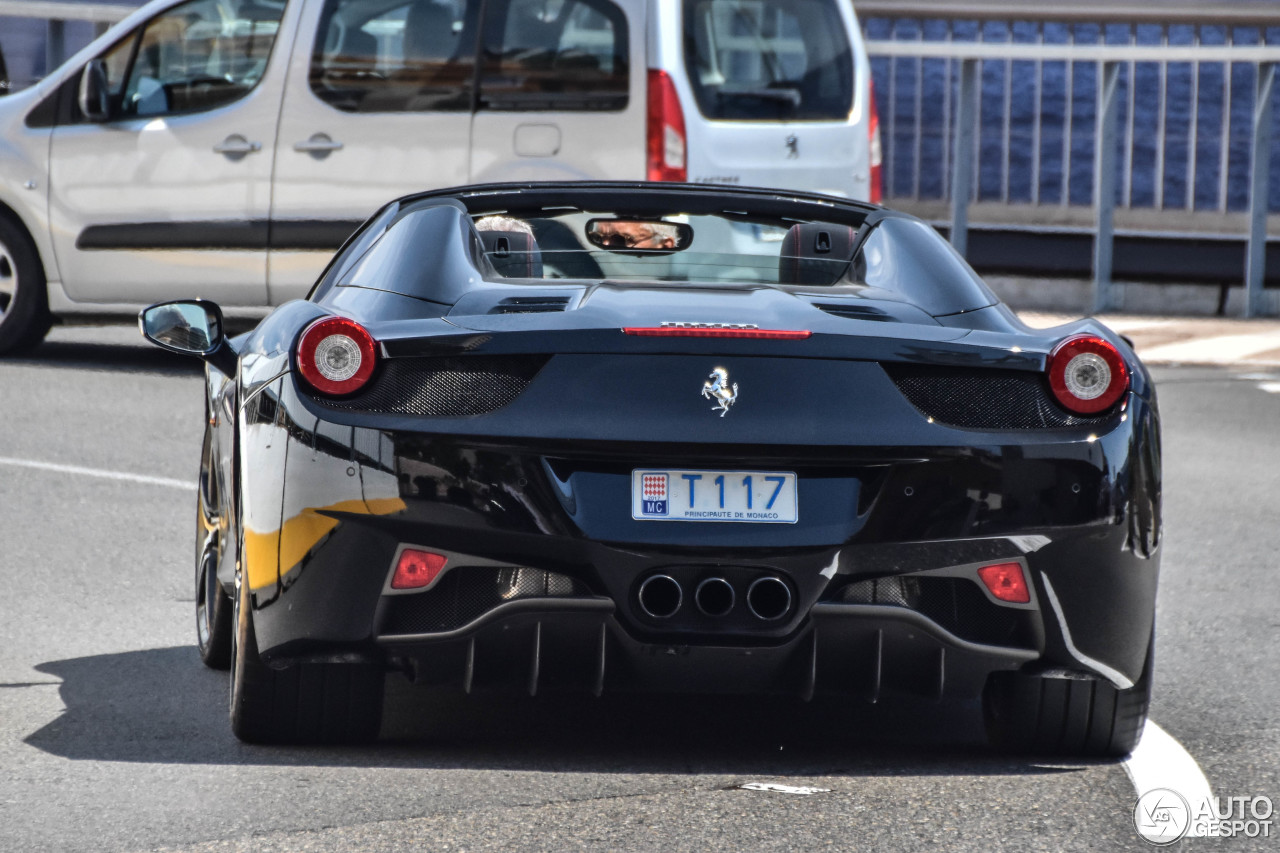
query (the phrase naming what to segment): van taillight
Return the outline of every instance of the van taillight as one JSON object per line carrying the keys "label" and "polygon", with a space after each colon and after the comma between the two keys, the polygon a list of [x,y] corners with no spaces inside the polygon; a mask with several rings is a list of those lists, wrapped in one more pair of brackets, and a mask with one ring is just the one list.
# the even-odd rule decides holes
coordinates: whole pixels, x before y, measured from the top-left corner
{"label": "van taillight", "polygon": [[882,201],[882,146],[877,106],[874,88],[874,80],[869,82],[869,100],[868,123],[869,144],[868,151],[870,188],[869,193],[869,201],[879,205]]}
{"label": "van taillight", "polygon": [[685,125],[679,100],[671,77],[665,71],[650,69],[648,73],[647,152],[647,179],[651,181],[674,181],[683,182],[687,180],[686,145]]}

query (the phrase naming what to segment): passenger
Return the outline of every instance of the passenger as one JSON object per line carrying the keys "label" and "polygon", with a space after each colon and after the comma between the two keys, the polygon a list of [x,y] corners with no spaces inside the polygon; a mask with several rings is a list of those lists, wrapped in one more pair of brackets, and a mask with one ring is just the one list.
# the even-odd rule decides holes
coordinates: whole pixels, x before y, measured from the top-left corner
{"label": "passenger", "polygon": [[531,278],[542,278],[544,274],[541,251],[529,222],[510,217],[495,215],[483,217],[474,223],[489,258],[498,272],[506,277]]}
{"label": "passenger", "polygon": [[492,231],[515,232],[523,233],[533,238],[534,234],[530,225],[523,220],[497,215],[483,217],[473,223],[477,231]]}

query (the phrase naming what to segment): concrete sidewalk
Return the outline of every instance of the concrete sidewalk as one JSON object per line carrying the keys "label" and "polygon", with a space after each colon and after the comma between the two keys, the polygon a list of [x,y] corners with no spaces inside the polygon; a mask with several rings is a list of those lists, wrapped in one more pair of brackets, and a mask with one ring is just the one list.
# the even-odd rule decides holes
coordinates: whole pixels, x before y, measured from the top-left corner
{"label": "concrete sidewalk", "polygon": [[[1191,284],[1120,284],[1119,296],[1128,310],[1097,315],[1099,320],[1133,341],[1139,355],[1147,364],[1231,365],[1269,367],[1280,366],[1280,318],[1240,319],[1244,291],[1239,287],[1223,289]],[[1040,328],[1058,325],[1087,315],[1093,290],[1087,280],[990,275],[983,279],[1027,324]],[[1269,289],[1266,294],[1269,309],[1280,297],[1280,292]],[[1220,307],[1227,316],[1217,316]]]}
{"label": "concrete sidewalk", "polygon": [[[1104,314],[1096,317],[1111,328],[1132,340],[1139,355],[1146,364],[1231,365],[1269,367],[1280,366],[1280,319],[1248,320],[1214,317],[1164,317],[1144,315]],[[1018,311],[1019,316],[1029,325],[1039,328],[1057,325],[1079,318],[1080,314],[1050,313],[1034,311]]]}

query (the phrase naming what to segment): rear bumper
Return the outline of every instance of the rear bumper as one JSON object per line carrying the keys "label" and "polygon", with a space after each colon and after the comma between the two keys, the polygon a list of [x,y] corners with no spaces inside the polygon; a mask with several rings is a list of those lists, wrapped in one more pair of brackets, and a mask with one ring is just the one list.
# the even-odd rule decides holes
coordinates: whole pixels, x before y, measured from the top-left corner
{"label": "rear bumper", "polygon": [[941,699],[944,695],[976,696],[990,671],[1014,669],[1039,657],[1035,650],[981,645],[961,640],[920,615],[904,608],[869,605],[819,604],[811,611],[809,624],[789,641],[773,646],[706,645],[647,643],[633,637],[615,618],[613,602],[599,597],[568,601],[529,600],[494,610],[462,629],[444,634],[378,636],[377,644],[391,658],[402,661],[417,681],[458,686],[467,692],[493,688],[537,693],[547,689],[604,692],[647,692],[787,694],[809,699],[819,694],[856,695],[873,702],[885,693]]}
{"label": "rear bumper", "polygon": [[[533,691],[552,688],[753,693],[974,693],[988,672],[1034,665],[1088,672],[1121,685],[1140,676],[1151,632],[1159,558],[1159,493],[1158,428],[1153,410],[1132,394],[1123,417],[1095,436],[1067,432],[1026,445],[1010,435],[975,435],[971,446],[730,447],[771,470],[797,470],[801,480],[801,525],[685,524],[634,521],[628,510],[630,469],[656,465],[727,467],[730,462],[692,453],[687,445],[462,437],[333,422],[334,414],[298,397],[286,375],[270,423],[259,421],[261,458],[244,463],[283,467],[275,572],[253,571],[252,599],[259,650],[268,662],[362,656],[402,666],[420,679],[476,687],[500,684]],[[740,592],[764,575],[783,579],[795,598],[784,619],[755,622],[738,610],[719,622],[690,612],[668,621],[647,619],[637,608],[638,584],[657,572],[674,575],[688,589],[707,576],[723,576]],[[456,556],[437,587],[405,595],[387,587],[397,552],[409,545]],[[977,565],[1018,560],[1032,588],[1032,603],[1014,608],[994,601],[975,582]],[[492,573],[520,569],[564,578],[562,595],[503,597]],[[882,579],[904,579],[914,598],[889,605],[849,588]],[[254,492],[245,501],[261,505],[272,496]]]}

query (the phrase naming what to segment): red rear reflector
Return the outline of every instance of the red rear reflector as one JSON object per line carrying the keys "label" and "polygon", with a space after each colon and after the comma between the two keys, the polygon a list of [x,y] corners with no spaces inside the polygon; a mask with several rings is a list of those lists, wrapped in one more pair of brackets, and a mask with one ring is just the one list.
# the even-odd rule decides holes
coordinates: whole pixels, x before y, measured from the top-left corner
{"label": "red rear reflector", "polygon": [[978,571],[979,577],[994,597],[1000,600],[1015,603],[1030,603],[1029,591],[1020,563],[1005,563],[982,567]]}
{"label": "red rear reflector", "polygon": [[629,335],[644,336],[713,338],[738,338],[784,340],[808,339],[812,333],[808,330],[727,329],[711,328],[665,327],[624,327],[623,332]]}
{"label": "red rear reflector", "polygon": [[686,132],[683,113],[674,84],[670,76],[662,70],[650,69],[648,73],[647,136],[647,178],[651,181],[670,181],[683,182],[687,180]]}
{"label": "red rear reflector", "polygon": [[441,573],[447,562],[447,556],[436,553],[406,548],[400,555],[391,584],[392,589],[417,589],[431,585]]}

